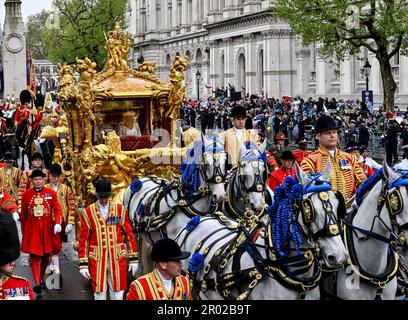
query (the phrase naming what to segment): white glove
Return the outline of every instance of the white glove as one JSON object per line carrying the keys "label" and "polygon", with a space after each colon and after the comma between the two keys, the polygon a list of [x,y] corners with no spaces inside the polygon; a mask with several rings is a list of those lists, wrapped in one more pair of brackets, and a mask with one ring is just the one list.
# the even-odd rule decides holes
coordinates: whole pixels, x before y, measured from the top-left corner
{"label": "white glove", "polygon": [[85,278],[88,279],[90,279],[91,275],[90,277],[89,269],[87,268],[83,268],[79,269],[80,274]]}
{"label": "white glove", "polygon": [[137,271],[139,266],[138,267],[138,263],[130,263],[129,266],[128,271],[129,271],[133,274],[131,275],[135,275]]}
{"label": "white glove", "polygon": [[61,231],[61,225],[60,224],[56,224],[54,227],[54,234],[60,233]]}
{"label": "white glove", "polygon": [[12,216],[16,223],[19,219],[19,213],[16,211],[12,213]]}
{"label": "white glove", "polygon": [[65,234],[66,234],[70,233],[73,229],[73,225],[72,224],[68,224],[65,229]]}

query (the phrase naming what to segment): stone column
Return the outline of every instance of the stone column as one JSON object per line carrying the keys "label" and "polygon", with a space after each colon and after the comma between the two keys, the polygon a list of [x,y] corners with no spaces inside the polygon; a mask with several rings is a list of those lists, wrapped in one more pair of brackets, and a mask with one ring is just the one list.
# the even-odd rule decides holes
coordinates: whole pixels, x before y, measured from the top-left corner
{"label": "stone column", "polygon": [[199,14],[199,9],[200,1],[203,1],[201,0],[193,0],[192,3],[192,20],[190,24],[191,24],[191,31],[193,32],[197,30],[197,24],[198,24],[200,19]]}
{"label": "stone column", "polygon": [[346,55],[344,59],[345,60],[340,63],[340,94],[345,95],[349,95],[353,93],[355,80],[354,74],[352,71],[353,58],[348,55]]}
{"label": "stone column", "polygon": [[329,70],[329,66],[317,53],[316,64],[316,94],[319,95],[324,96],[328,93],[330,85]]}
{"label": "stone column", "polygon": [[400,81],[399,86],[399,93],[402,94],[408,94],[408,57],[406,56],[400,55],[399,72],[400,76],[399,77]]}
{"label": "stone column", "polygon": [[147,15],[147,31],[156,31],[157,27],[156,22],[156,16],[157,18],[156,11],[156,0],[148,0]]}
{"label": "stone column", "polygon": [[298,87],[297,92],[301,95],[305,94],[307,92],[310,73],[310,60],[311,54],[310,49],[301,45],[300,46],[296,52],[297,60],[297,77]]}
{"label": "stone column", "polygon": [[223,18],[226,19],[230,18],[234,18],[236,13],[235,10],[234,4],[234,0],[226,0],[225,3],[225,7],[223,10]]}
{"label": "stone column", "polygon": [[189,18],[188,2],[189,1],[185,0],[181,2],[182,9],[181,26],[181,34],[185,34],[187,25],[191,24],[191,19],[190,21],[188,20],[192,18],[190,16]]}
{"label": "stone column", "polygon": [[172,20],[171,31],[171,35],[174,36],[177,34],[176,31],[176,30],[178,23],[178,0],[172,0]]}
{"label": "stone column", "polygon": [[258,0],[246,0],[244,3],[244,14],[252,13],[258,11],[258,10],[260,7],[260,1]]}
{"label": "stone column", "polygon": [[[228,84],[235,85],[234,81],[235,77],[234,70],[234,42],[231,37],[226,39],[222,41],[225,45],[225,56],[224,54],[225,67],[224,76],[226,84],[225,88],[229,88]],[[215,61],[213,61],[214,65]]]}
{"label": "stone column", "polygon": [[371,65],[372,66],[370,75],[369,80],[369,89],[373,91],[373,97],[384,94],[383,93],[382,82],[381,77],[381,73],[379,63],[378,61],[373,54],[370,53],[368,58]]}
{"label": "stone column", "polygon": [[[214,59],[214,62],[210,64],[210,77],[209,75],[210,80],[210,84],[212,87],[214,91],[217,85],[218,75],[218,73],[217,66]],[[213,60],[218,54],[218,50],[217,45],[215,41],[209,41],[210,51],[210,56]]]}
{"label": "stone column", "polygon": [[280,34],[279,30],[273,30],[270,34],[269,46],[270,48],[270,56],[269,54],[270,63],[269,67],[265,73],[269,78],[269,88],[272,97],[280,97],[281,95],[280,67],[281,66],[280,45],[281,45],[280,40]]}
{"label": "stone column", "polygon": [[5,1],[5,17],[3,39],[2,55],[4,78],[4,96],[10,95],[14,93],[17,98],[22,90],[27,89],[26,50],[25,28],[21,11],[21,0]]}
{"label": "stone column", "polygon": [[257,77],[256,79],[257,62],[256,51],[255,38],[254,34],[248,34],[243,37],[246,41],[246,85],[245,83],[246,93],[247,93],[251,94],[255,92],[257,86],[256,83]]}

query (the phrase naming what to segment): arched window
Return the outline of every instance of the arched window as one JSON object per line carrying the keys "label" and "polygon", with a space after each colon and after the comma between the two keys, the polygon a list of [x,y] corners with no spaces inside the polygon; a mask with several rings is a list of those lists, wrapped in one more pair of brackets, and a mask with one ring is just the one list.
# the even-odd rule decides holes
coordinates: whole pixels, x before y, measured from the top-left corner
{"label": "arched window", "polygon": [[246,89],[246,68],[245,64],[246,62],[245,55],[242,53],[241,53],[238,58],[237,63],[237,85],[236,90],[239,91]]}

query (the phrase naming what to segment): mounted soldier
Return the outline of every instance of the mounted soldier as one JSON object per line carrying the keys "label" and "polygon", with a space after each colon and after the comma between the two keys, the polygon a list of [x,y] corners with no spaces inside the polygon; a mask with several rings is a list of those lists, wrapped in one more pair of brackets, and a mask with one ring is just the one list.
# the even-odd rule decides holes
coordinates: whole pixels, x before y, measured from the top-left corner
{"label": "mounted soldier", "polygon": [[[302,161],[301,166],[305,172],[319,173],[323,172],[328,159],[330,161],[332,169],[330,179],[333,191],[340,191],[346,201],[351,200],[357,187],[367,178],[363,171],[356,158],[352,155],[342,151],[337,148],[338,138],[338,125],[331,116],[324,115],[316,120],[315,129],[316,137],[320,144],[316,152],[310,155]],[[352,204],[348,203],[348,207]]]}

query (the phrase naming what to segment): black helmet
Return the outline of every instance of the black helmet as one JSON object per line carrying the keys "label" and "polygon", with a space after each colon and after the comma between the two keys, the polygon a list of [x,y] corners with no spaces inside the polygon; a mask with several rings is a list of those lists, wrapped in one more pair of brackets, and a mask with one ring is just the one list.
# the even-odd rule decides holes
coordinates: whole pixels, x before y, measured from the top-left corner
{"label": "black helmet", "polygon": [[41,93],[37,93],[36,96],[36,100],[35,98],[34,105],[37,107],[44,106],[45,98],[43,94]]}
{"label": "black helmet", "polygon": [[12,152],[8,151],[6,151],[4,155],[4,162],[7,163],[13,163],[14,161]]}
{"label": "black helmet", "polygon": [[55,163],[51,165],[49,170],[51,175],[52,174],[61,175],[62,173],[62,169],[60,165]]}
{"label": "black helmet", "polygon": [[290,150],[286,150],[282,152],[281,156],[281,160],[295,160],[295,158],[293,154]]}
{"label": "black helmet", "polygon": [[345,151],[350,153],[351,152],[355,150],[359,150],[361,153],[361,147],[357,142],[353,141],[349,141],[346,146]]}
{"label": "black helmet", "polygon": [[0,212],[0,265],[4,265],[11,262],[16,260],[20,255],[20,243],[18,235],[17,225],[12,217],[3,212]]}
{"label": "black helmet", "polygon": [[31,95],[29,91],[27,90],[22,90],[20,94],[20,101],[21,105],[25,104],[26,103],[30,103],[31,101],[32,96]]}
{"label": "black helmet", "polygon": [[326,130],[339,129],[339,127],[335,120],[331,117],[326,115],[323,115],[317,119],[315,123],[314,129],[316,134]]}
{"label": "black helmet", "polygon": [[186,259],[190,256],[190,252],[181,251],[180,247],[176,241],[172,239],[168,238],[163,238],[154,243],[152,249],[151,253],[151,257],[152,261],[157,262],[174,261]]}
{"label": "black helmet", "polygon": [[112,195],[111,182],[106,178],[100,178],[102,179],[98,179],[96,183],[96,189],[95,196],[104,198],[108,197]]}
{"label": "black helmet", "polygon": [[232,108],[231,115],[232,118],[237,117],[246,117],[246,111],[245,107],[244,107],[240,105],[237,105]]}

